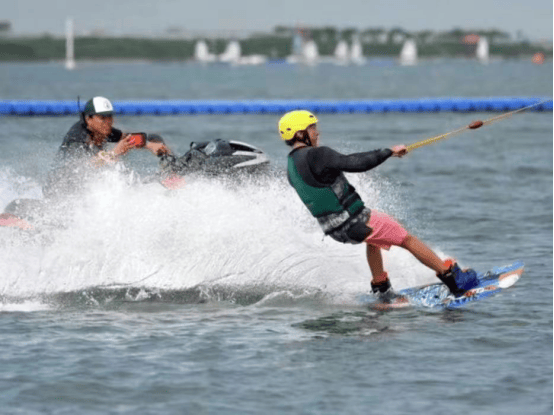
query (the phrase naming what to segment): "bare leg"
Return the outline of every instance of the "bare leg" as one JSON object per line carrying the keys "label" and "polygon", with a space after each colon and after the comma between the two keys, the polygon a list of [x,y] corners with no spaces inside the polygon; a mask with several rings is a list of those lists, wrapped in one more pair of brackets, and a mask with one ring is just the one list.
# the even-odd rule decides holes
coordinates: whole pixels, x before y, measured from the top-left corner
{"label": "bare leg", "polygon": [[385,272],[383,267],[383,263],[381,249],[378,247],[368,244],[366,253],[368,262],[373,278],[372,283],[377,285],[382,282],[386,280]]}
{"label": "bare leg", "polygon": [[401,246],[406,249],[411,253],[422,263],[436,272],[440,274],[445,273],[448,269],[444,264],[444,262],[428,247],[421,241],[416,237],[410,234],[405,239]]}

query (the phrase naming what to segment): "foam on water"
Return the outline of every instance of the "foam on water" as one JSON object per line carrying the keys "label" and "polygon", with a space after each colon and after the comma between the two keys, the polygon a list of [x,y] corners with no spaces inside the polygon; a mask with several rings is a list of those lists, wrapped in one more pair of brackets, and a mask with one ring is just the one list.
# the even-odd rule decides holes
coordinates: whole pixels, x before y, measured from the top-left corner
{"label": "foam on water", "polygon": [[6,302],[0,302],[0,313],[4,312],[11,313],[29,313],[39,311],[43,311],[51,309],[51,306],[41,301],[35,300],[27,300],[20,302],[14,302],[10,301]]}
{"label": "foam on water", "polygon": [[[365,257],[365,247],[339,244],[323,234],[282,175],[247,180],[239,185],[232,181],[201,178],[189,180],[187,186],[177,191],[168,191],[157,183],[141,183],[133,176],[117,171],[106,171],[86,186],[79,198],[73,198],[61,208],[44,214],[44,223],[64,223],[62,227],[44,227],[42,232],[30,234],[14,229],[0,229],[0,266],[3,276],[0,282],[0,295],[5,301],[67,293],[91,293],[98,289],[125,290],[125,296],[137,301],[154,297],[161,292],[190,292],[195,289],[203,296],[229,299],[251,297],[273,303],[279,298],[286,302],[294,298],[301,302],[308,296],[335,303],[352,303],[356,294],[370,289],[370,275]],[[434,281],[433,273],[400,248],[384,253],[385,265],[396,289]],[[391,185],[373,175],[366,174],[349,177],[369,205],[401,217],[402,211]],[[2,192],[2,205],[8,205],[4,195],[14,195]],[[3,186],[11,177],[2,177]]]}

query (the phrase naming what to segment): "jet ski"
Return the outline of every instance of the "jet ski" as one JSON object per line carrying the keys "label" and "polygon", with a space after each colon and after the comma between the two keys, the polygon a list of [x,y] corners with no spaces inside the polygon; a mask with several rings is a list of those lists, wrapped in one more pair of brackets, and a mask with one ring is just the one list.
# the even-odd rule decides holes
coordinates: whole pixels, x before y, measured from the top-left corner
{"label": "jet ski", "polygon": [[216,176],[225,175],[230,176],[238,174],[257,174],[268,170],[269,164],[269,160],[265,153],[260,149],[252,145],[238,141],[229,141],[220,139],[216,139],[212,141],[202,142],[192,142],[188,151],[183,155],[179,157],[169,154],[160,156],[160,167],[162,174],[169,174],[182,176],[186,175],[195,174],[210,176]]}
{"label": "jet ski", "polygon": [[[212,141],[200,142],[192,142],[188,151],[180,157],[170,154],[160,155],[160,174],[151,180],[159,181],[168,189],[176,189],[184,185],[182,177],[188,175],[203,175],[209,177],[223,176],[237,178],[244,174],[249,176],[269,171],[269,159],[262,150],[245,142],[216,139]],[[11,202],[0,215],[0,227],[18,227],[22,229],[32,229],[32,225],[26,221],[34,222],[51,203],[57,204],[56,200],[58,194],[72,194],[72,189],[79,189],[79,183],[71,183],[71,178],[84,178],[84,174],[63,176],[63,170],[58,175],[50,174],[47,183],[43,188],[45,200],[25,199],[18,199]],[[147,138],[151,141],[164,142],[160,136],[153,135]]]}

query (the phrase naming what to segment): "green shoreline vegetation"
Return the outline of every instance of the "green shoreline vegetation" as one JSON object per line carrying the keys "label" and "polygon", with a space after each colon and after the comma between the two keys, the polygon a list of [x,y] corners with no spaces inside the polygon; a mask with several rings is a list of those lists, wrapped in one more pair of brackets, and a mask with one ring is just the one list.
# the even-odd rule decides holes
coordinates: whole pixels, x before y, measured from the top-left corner
{"label": "green shoreline vegetation", "polygon": [[[534,43],[521,39],[512,41],[507,33],[496,30],[482,30],[472,31],[456,29],[449,32],[439,33],[428,31],[408,33],[400,29],[368,29],[362,32],[355,29],[338,30],[332,27],[312,28],[304,33],[315,41],[321,56],[331,56],[340,40],[351,42],[356,35],[360,40],[364,56],[368,58],[396,58],[400,53],[404,40],[410,38],[416,41],[419,58],[462,57],[474,57],[476,44],[464,42],[468,35],[484,36],[488,39],[490,56],[504,58],[521,58],[542,52],[546,58],[552,58],[552,44]],[[222,54],[230,39],[226,38],[180,38],[175,36],[162,38],[91,36],[77,36],[74,40],[75,60],[129,59],[163,61],[184,61],[193,59],[196,41],[205,40],[211,53]],[[12,37],[4,34],[0,39],[0,61],[44,61],[65,59],[66,42],[64,38],[47,35],[32,37]],[[279,60],[285,58],[293,53],[293,41],[296,29],[279,26],[271,33],[254,34],[238,40],[243,56],[254,55],[266,55],[269,59]]]}

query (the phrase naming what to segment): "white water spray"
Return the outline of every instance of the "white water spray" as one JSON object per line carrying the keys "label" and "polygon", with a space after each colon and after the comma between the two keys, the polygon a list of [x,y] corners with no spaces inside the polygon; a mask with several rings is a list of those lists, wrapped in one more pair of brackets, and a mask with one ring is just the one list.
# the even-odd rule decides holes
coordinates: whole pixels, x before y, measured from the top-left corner
{"label": "white water spray", "polygon": [[[202,287],[206,289],[221,287],[238,292],[254,289],[266,296],[273,296],[280,292],[317,293],[330,302],[351,303],[354,295],[369,291],[371,277],[365,257],[365,246],[343,245],[322,234],[321,230],[283,177],[270,177],[237,185],[228,180],[191,179],[185,188],[175,191],[168,191],[158,184],[131,184],[129,178],[115,171],[109,171],[90,184],[71,208],[54,214],[63,216],[64,228],[49,230],[47,241],[22,236],[18,229],[1,229],[0,267],[4,270],[0,285],[0,297],[17,299],[106,287],[128,287],[178,291]],[[402,249],[394,248],[383,256],[393,284],[396,289],[434,280],[433,274]],[[374,181],[370,175],[353,175],[350,179],[364,197],[368,205],[390,213],[391,193],[386,183]]]}

